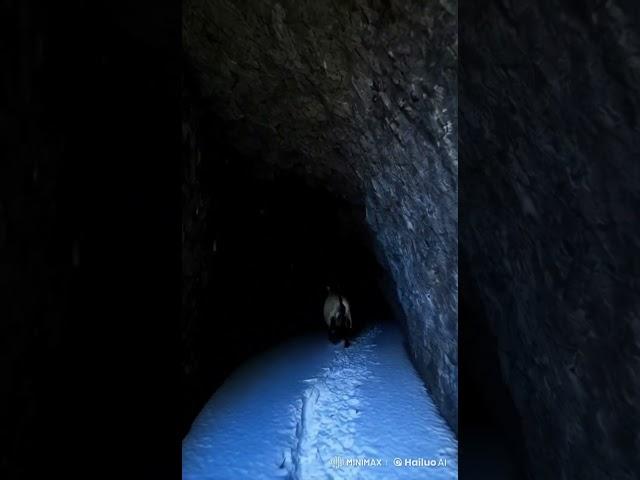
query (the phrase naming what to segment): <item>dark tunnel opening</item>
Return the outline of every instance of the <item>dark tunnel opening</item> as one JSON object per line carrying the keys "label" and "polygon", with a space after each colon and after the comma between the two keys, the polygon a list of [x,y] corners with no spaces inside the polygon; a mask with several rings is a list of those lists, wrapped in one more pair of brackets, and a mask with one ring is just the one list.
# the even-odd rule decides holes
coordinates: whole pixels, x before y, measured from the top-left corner
{"label": "dark tunnel opening", "polygon": [[326,330],[322,315],[322,306],[328,285],[342,293],[351,301],[355,335],[369,324],[394,318],[399,308],[388,303],[394,284],[376,259],[373,244],[364,224],[364,210],[294,172],[267,167],[263,157],[242,155],[224,136],[224,123],[209,114],[199,114],[197,119],[193,115],[186,123],[192,139],[186,152],[183,192],[183,311],[182,333],[183,357],[183,407],[180,429],[182,436],[187,434],[191,424],[208,399],[232,372],[244,361],[289,338],[311,331]]}

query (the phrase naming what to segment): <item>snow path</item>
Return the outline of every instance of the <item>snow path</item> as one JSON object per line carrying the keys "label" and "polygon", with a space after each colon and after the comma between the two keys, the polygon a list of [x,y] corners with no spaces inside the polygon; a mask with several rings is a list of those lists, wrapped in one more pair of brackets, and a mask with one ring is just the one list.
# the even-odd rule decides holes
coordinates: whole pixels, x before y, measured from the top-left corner
{"label": "snow path", "polygon": [[[238,369],[213,396],[195,421],[183,444],[183,479],[188,480],[228,480],[285,478],[294,480],[341,479],[457,479],[457,441],[438,412],[404,351],[401,334],[394,326],[385,324],[365,332],[348,348],[332,345],[321,335],[307,336],[282,345]],[[393,465],[396,458],[402,462],[401,466]],[[413,466],[404,463],[412,460]]]}
{"label": "snow path", "polygon": [[[329,367],[323,367],[321,375],[308,381],[310,387],[305,391],[296,413],[298,420],[294,447],[290,459],[285,465],[294,479],[320,478],[316,474],[326,471],[332,460],[339,452],[341,456],[353,458],[375,453],[375,451],[363,451],[360,444],[356,442],[356,428],[354,420],[360,415],[361,401],[359,387],[367,381],[371,373],[369,366],[374,346],[371,342],[379,331],[373,330],[364,335],[350,347],[336,350],[334,358]],[[356,469],[350,468],[332,472],[333,478],[355,478]]]}

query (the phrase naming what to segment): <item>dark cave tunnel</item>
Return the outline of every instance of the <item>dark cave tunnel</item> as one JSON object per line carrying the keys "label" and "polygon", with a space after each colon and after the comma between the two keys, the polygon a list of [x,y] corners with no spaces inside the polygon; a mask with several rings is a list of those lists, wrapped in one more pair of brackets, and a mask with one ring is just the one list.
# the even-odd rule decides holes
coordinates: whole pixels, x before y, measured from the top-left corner
{"label": "dark cave tunnel", "polygon": [[[233,371],[246,360],[287,339],[311,330],[325,330],[321,310],[326,285],[333,285],[345,293],[352,301],[356,326],[359,331],[370,323],[393,320],[401,324],[404,320],[394,292],[393,280],[376,258],[373,241],[367,228],[362,207],[330,193],[319,184],[311,185],[299,172],[270,168],[262,157],[242,155],[225,137],[223,121],[202,111],[186,139],[192,142],[185,153],[183,228],[183,399],[180,432],[183,437],[208,399]],[[520,418],[500,371],[498,347],[490,328],[467,263],[462,261],[459,270],[464,292],[460,297],[459,319],[465,326],[458,339],[466,350],[460,358],[460,393],[469,400],[460,406],[461,433],[460,468],[468,472],[477,472],[477,478],[524,479],[524,444]],[[208,134],[197,136],[195,128]],[[292,159],[300,154],[287,153]]]}
{"label": "dark cave tunnel", "polygon": [[[239,365],[282,341],[312,330],[324,330],[321,309],[326,285],[338,286],[353,302],[354,317],[359,330],[369,323],[392,320],[400,324],[407,338],[405,348],[411,353],[409,341],[413,333],[409,330],[396,294],[393,278],[377,257],[375,241],[367,224],[363,204],[345,199],[327,186],[305,175],[304,160],[299,153],[285,152],[287,168],[274,168],[258,153],[244,155],[227,136],[225,122],[212,113],[216,110],[190,91],[197,88],[192,85],[187,91],[189,110],[185,120],[185,153],[183,192],[183,285],[182,362],[183,394],[180,435],[187,435],[193,421],[214,392]],[[465,292],[460,295],[459,321],[465,326],[457,340],[465,348],[460,360],[461,375],[458,388],[466,400],[459,408],[460,467],[468,478],[517,479],[526,478],[524,462],[525,447],[520,418],[500,370],[498,346],[492,333],[467,262],[461,261],[459,276]]]}
{"label": "dark cave tunnel", "polygon": [[[243,156],[224,136],[223,122],[204,113],[199,119],[198,128],[208,132],[195,152],[188,150],[184,184],[183,269],[184,280],[183,343],[183,403],[180,430],[182,437],[188,432],[192,422],[209,398],[239,364],[282,341],[310,330],[325,330],[321,310],[326,285],[338,286],[352,301],[358,330],[377,321],[403,321],[391,278],[376,258],[372,239],[367,229],[362,208],[308,183],[303,176],[284,170],[270,170],[263,158]],[[465,287],[460,299],[459,319],[465,326],[458,339],[466,350],[460,358],[460,392],[469,400],[460,406],[461,433],[460,468],[468,472],[477,472],[477,478],[524,479],[524,443],[520,419],[501,374],[497,347],[467,264],[463,261],[460,266],[460,281]]]}
{"label": "dark cave tunnel", "polygon": [[[401,25],[412,13],[403,10],[401,23],[385,26],[390,36],[378,39],[383,46],[408,52],[405,65],[371,44],[363,59],[348,68],[361,69],[366,80],[355,88],[362,100],[349,97],[351,88],[308,71],[306,82],[290,82],[299,74],[288,66],[286,48],[262,22],[246,25],[236,17],[228,20],[232,38],[202,17],[186,17],[186,45],[193,56],[187,61],[184,98],[183,247],[182,379],[185,386],[180,431],[183,436],[210,397],[239,364],[283,340],[309,330],[323,329],[321,310],[325,284],[337,284],[352,299],[355,321],[395,320],[404,332],[406,350],[440,411],[461,441],[459,467],[469,478],[524,479],[524,443],[520,419],[500,370],[498,347],[478,297],[461,293],[459,313],[457,289],[457,155],[455,145],[446,140],[455,131],[445,128],[443,140],[436,140],[442,121],[455,123],[455,72],[447,63],[456,61],[407,39]],[[395,72],[405,70],[404,76],[423,75],[419,59],[433,55],[440,68],[434,71],[435,78],[421,80],[422,95],[415,94],[415,86],[398,83]],[[442,22],[434,41],[449,42],[456,36],[448,15],[441,10]],[[329,35],[332,19],[317,20],[316,35]],[[288,14],[306,17],[315,11],[303,5],[289,9]],[[326,118],[319,114],[312,95],[325,96]],[[352,103],[353,115],[344,117],[339,109],[344,97]],[[399,113],[409,98],[421,116]],[[474,273],[461,267],[460,280],[466,290]],[[250,49],[240,38],[263,35]],[[221,1],[222,17],[238,13]],[[253,76],[256,62],[268,75]],[[458,333],[458,312],[461,325],[469,324],[469,330]],[[458,389],[466,394],[458,410]],[[431,96],[432,83],[443,91]],[[304,32],[296,32],[302,42],[308,41]],[[376,62],[389,62],[380,72]]]}
{"label": "dark cave tunnel", "polygon": [[[412,27],[425,36],[430,24],[419,4],[393,5],[382,2],[357,2],[328,6],[309,2],[245,4],[241,9],[226,1],[210,3],[192,2],[184,12],[183,33],[186,56],[186,115],[183,122],[186,150],[183,222],[183,315],[184,373],[187,395],[182,432],[229,371],[245,357],[301,330],[322,328],[321,309],[324,285],[334,282],[352,299],[355,322],[394,319],[404,333],[407,354],[451,431],[458,431],[457,316],[457,250],[456,53],[448,47],[456,41],[455,15],[443,5],[430,5],[428,10],[441,21],[434,25],[430,44],[415,42],[405,22],[416,19]],[[222,336],[242,340],[234,359],[221,368],[217,353],[210,352],[199,330],[225,328]],[[256,299],[245,313],[256,325],[220,327],[211,318],[235,314],[231,300],[241,296],[236,303],[245,306],[250,295]],[[286,294],[292,310],[283,313],[279,303]],[[439,64],[425,76],[425,61]],[[224,282],[242,286],[230,292]],[[212,274],[214,262],[222,273]],[[272,323],[260,322],[265,313]]]}
{"label": "dark cave tunnel", "polygon": [[[356,319],[394,318],[403,328],[408,353],[441,413],[460,441],[460,478],[494,478],[498,466],[506,478],[637,479],[638,443],[637,227],[638,137],[632,113],[639,111],[633,71],[621,71],[634,50],[625,40],[631,3],[617,0],[586,13],[534,0],[518,5],[461,5],[459,18],[450,2],[335,2],[243,1],[244,11],[225,0],[193,0],[185,13],[183,54],[187,59],[187,114],[183,121],[183,172],[163,170],[155,159],[167,154],[159,137],[170,137],[176,112],[163,124],[162,92],[167,70],[152,68],[167,52],[142,44],[134,21],[119,34],[116,47],[90,22],[71,23],[70,9],[45,8],[43,17],[72,27],[45,33],[45,54],[30,44],[18,53],[53,78],[15,89],[16,115],[28,126],[23,138],[16,133],[11,153],[22,160],[3,163],[0,242],[10,267],[2,271],[5,296],[13,296],[6,336],[13,346],[2,351],[9,364],[3,438],[14,445],[0,456],[1,469],[68,471],[68,443],[76,442],[87,467],[104,462],[102,450],[77,438],[92,438],[107,451],[114,446],[103,431],[122,442],[122,453],[107,470],[113,479],[123,461],[140,457],[142,437],[150,438],[138,476],[162,470],[160,433],[167,425],[156,420],[172,409],[169,352],[178,312],[163,311],[182,292],[179,429],[181,439],[206,401],[241,362],[300,332],[323,329],[320,309],[325,283],[338,283],[352,297]],[[182,215],[171,216],[181,203],[153,182],[164,174],[179,183],[182,172]],[[182,271],[161,272],[160,262],[180,252]],[[577,80],[567,89],[556,77]],[[458,137],[460,144],[460,193],[458,189]],[[457,222],[458,193],[464,218]],[[76,56],[91,60],[87,71]],[[43,112],[32,108],[47,97]],[[22,73],[8,83],[21,86]],[[106,407],[94,417],[93,404]]]}
{"label": "dark cave tunnel", "polygon": [[204,114],[199,120],[199,127],[207,132],[185,171],[183,223],[183,373],[184,395],[180,432],[184,436],[202,407],[229,374],[244,361],[289,338],[311,331],[326,330],[321,312],[327,285],[338,290],[350,300],[354,324],[354,336],[369,324],[392,320],[394,311],[392,281],[376,258],[371,238],[364,222],[362,206],[355,205],[317,185],[311,185],[296,172],[265,169],[264,158],[243,156],[223,135],[211,132],[224,132],[223,122]]}

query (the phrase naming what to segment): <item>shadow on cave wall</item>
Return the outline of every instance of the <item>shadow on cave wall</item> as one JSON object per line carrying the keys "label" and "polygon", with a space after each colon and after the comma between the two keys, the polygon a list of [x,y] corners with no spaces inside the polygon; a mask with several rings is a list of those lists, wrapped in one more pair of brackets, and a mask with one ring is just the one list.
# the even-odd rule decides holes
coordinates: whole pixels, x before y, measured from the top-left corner
{"label": "shadow on cave wall", "polygon": [[350,298],[357,328],[365,327],[366,323],[391,318],[392,310],[384,299],[393,288],[392,282],[376,261],[368,233],[363,226],[364,216],[362,209],[307,183],[305,179],[289,171],[265,168],[264,158],[243,156],[224,138],[224,124],[212,115],[200,113],[196,100],[186,97],[193,107],[186,113],[183,129],[185,143],[183,197],[183,302],[182,325],[183,359],[183,405],[181,433],[186,434],[194,418],[214,391],[240,362],[287,338],[310,330],[323,330],[322,305],[327,284],[337,287]]}
{"label": "shadow on cave wall", "polygon": [[460,353],[459,358],[460,377],[459,382],[460,394],[464,400],[460,405],[460,461],[459,468],[469,480],[490,478],[497,480],[519,480],[530,477],[525,476],[524,451],[525,447],[521,419],[514,404],[511,394],[506,384],[501,370],[497,339],[493,333],[479,295],[479,291],[464,255],[461,253],[459,271],[461,292],[459,299],[459,321],[464,325],[459,334]]}

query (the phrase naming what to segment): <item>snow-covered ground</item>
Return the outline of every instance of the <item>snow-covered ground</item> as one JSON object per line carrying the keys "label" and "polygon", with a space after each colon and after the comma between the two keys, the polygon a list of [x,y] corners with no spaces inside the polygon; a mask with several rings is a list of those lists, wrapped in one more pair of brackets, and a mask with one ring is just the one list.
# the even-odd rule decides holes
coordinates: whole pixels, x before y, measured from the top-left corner
{"label": "snow-covered ground", "polygon": [[401,333],[392,324],[382,324],[364,333],[347,348],[329,343],[325,335],[309,335],[284,344],[240,367],[213,396],[195,421],[183,444],[183,480],[250,480],[282,478],[297,480],[336,479],[457,479],[457,441],[436,408],[405,352]]}

